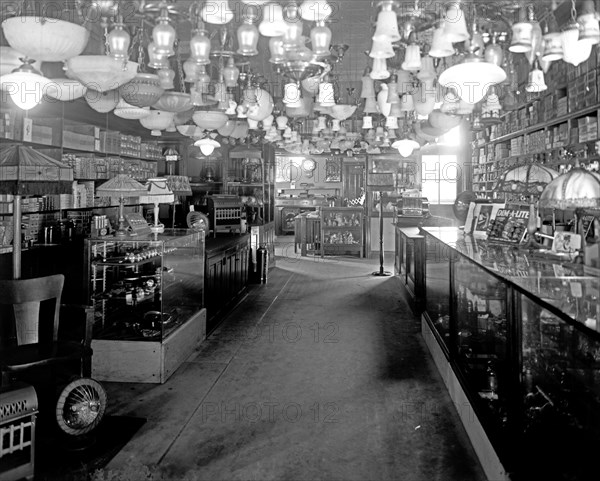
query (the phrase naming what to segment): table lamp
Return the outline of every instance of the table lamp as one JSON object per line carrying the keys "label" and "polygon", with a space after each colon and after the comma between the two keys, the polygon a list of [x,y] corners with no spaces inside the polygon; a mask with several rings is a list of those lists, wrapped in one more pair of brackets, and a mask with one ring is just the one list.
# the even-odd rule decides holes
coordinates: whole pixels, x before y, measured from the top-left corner
{"label": "table lamp", "polygon": [[140,203],[147,204],[154,203],[154,225],[149,226],[153,233],[164,233],[164,225],[159,222],[159,204],[164,203],[169,203],[174,202],[174,194],[168,187],[166,178],[150,178],[147,182],[147,194],[140,197]]}
{"label": "table lamp", "polygon": [[[189,177],[181,175],[167,175],[166,178],[168,187],[172,191],[174,195],[179,196],[190,196],[193,194],[189,180]],[[178,202],[173,202],[173,212],[172,227],[175,228],[175,207]]]}
{"label": "table lamp", "polygon": [[124,212],[124,200],[128,197],[139,197],[147,193],[146,187],[132,178],[125,174],[119,174],[97,188],[96,193],[97,197],[104,197],[115,198],[119,200],[119,223],[118,228],[114,235],[117,237],[123,237],[127,235],[127,229],[125,225]]}

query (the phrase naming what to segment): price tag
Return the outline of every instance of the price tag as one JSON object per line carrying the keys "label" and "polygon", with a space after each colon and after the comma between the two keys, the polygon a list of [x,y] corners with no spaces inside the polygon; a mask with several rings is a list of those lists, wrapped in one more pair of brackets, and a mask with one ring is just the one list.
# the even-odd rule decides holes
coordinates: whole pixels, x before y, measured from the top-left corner
{"label": "price tag", "polygon": [[571,293],[573,297],[579,298],[583,297],[582,288],[582,287],[581,283],[577,282],[570,282],[570,287]]}

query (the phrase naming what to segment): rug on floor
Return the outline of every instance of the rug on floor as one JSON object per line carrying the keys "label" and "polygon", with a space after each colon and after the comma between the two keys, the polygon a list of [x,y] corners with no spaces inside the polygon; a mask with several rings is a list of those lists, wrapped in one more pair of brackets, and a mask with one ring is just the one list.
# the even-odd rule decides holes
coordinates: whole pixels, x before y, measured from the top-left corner
{"label": "rug on floor", "polygon": [[58,438],[46,437],[39,437],[36,443],[36,452],[35,481],[83,481],[90,478],[95,471],[104,467],[123,448],[147,420],[144,418],[121,416],[107,416],[102,421],[87,444],[68,446]]}

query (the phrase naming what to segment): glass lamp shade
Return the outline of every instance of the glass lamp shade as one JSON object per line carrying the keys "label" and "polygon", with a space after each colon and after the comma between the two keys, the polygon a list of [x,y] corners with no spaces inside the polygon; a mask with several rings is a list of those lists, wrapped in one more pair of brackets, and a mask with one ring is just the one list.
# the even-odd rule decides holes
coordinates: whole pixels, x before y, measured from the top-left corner
{"label": "glass lamp shade", "polygon": [[448,7],[445,14],[443,27],[444,29],[444,34],[447,40],[452,43],[459,43],[469,39],[469,33],[467,29],[465,14],[460,7],[460,2],[451,2]]}
{"label": "glass lamp shade", "polygon": [[51,80],[43,76],[28,63],[27,63],[9,73],[0,77],[0,85],[3,91],[7,91],[13,102],[22,110],[29,110],[33,108],[41,102],[47,87],[51,84]]}
{"label": "glass lamp shade", "polygon": [[159,78],[160,82],[160,86],[165,90],[172,89],[174,88],[174,80],[175,74],[174,70],[168,68],[166,69],[162,69],[158,70],[157,74]]}
{"label": "glass lamp shade", "polygon": [[211,24],[222,25],[229,23],[233,19],[234,15],[233,11],[230,8],[227,0],[211,0],[205,2],[200,14],[203,21]]}
{"label": "glass lamp shade", "polygon": [[263,130],[267,131],[272,127],[274,120],[274,116],[271,114],[270,114],[262,120],[262,124]]}
{"label": "glass lamp shade", "polygon": [[572,59],[578,55],[576,51],[578,47],[579,31],[578,24],[576,23],[570,22],[561,33],[561,37],[563,50],[563,59],[565,62],[572,63]]}
{"label": "glass lamp shade", "polygon": [[412,96],[413,100],[414,108],[416,113],[421,116],[427,116],[434,110],[435,106],[435,90],[433,87],[433,82],[426,84],[422,83]]}
{"label": "glass lamp shade", "polygon": [[119,88],[120,95],[128,104],[141,108],[151,106],[155,104],[164,92],[158,75],[146,73],[139,73],[131,81]]}
{"label": "glass lamp shade", "polygon": [[363,111],[365,113],[379,113],[379,111],[375,97],[372,98],[370,97],[366,99],[365,104]]}
{"label": "glass lamp shade", "polygon": [[252,22],[246,21],[241,25],[237,29],[238,48],[237,53],[243,56],[253,56],[258,55],[258,51],[257,47],[259,36],[258,28]]}
{"label": "glass lamp shade", "polygon": [[121,99],[114,110],[114,114],[118,117],[125,119],[134,120],[138,120],[146,117],[150,115],[150,108],[148,107],[141,108],[133,106],[127,103],[122,99]]}
{"label": "glass lamp shade", "polygon": [[562,38],[561,33],[557,32],[552,32],[544,35],[543,38],[543,43],[542,60],[549,62],[559,60],[563,58],[563,53]]}
{"label": "glass lamp shade", "polygon": [[149,59],[147,65],[154,69],[158,69],[169,68],[169,64],[168,57],[164,55],[159,55],[156,51],[154,42],[150,42],[148,46],[148,55]]}
{"label": "glass lamp shade", "polygon": [[414,85],[411,76],[409,72],[404,70],[399,70],[396,72],[398,85],[398,90],[399,94],[412,93],[414,89]]}
{"label": "glass lamp shade", "polygon": [[145,204],[153,203],[158,204],[170,203],[174,201],[174,194],[168,187],[166,178],[151,178],[147,180],[146,188],[147,186],[147,194],[140,196],[140,203]]}
{"label": "glass lamp shade", "polygon": [[195,146],[199,147],[203,155],[209,156],[213,153],[215,149],[222,145],[218,142],[209,138],[206,138],[199,140],[194,143]]}
{"label": "glass lamp shade", "polygon": [[544,74],[542,70],[538,68],[533,68],[529,73],[528,79],[528,83],[525,88],[527,92],[531,92],[538,93],[547,90],[547,86],[545,82]]}
{"label": "glass lamp shade", "polygon": [[517,22],[512,27],[512,37],[511,44],[509,47],[509,51],[516,53],[525,53],[531,51],[533,39],[533,24],[530,22]]}
{"label": "glass lamp shade", "polygon": [[365,129],[369,129],[373,128],[372,117],[368,115],[365,115],[362,120],[362,128]]}
{"label": "glass lamp shade", "polygon": [[297,83],[293,82],[289,82],[284,87],[284,92],[283,103],[292,107],[297,107],[301,106],[301,96],[300,89]]}
{"label": "glass lamp shade", "polygon": [[128,57],[128,51],[131,39],[129,34],[126,30],[125,32],[123,24],[117,23],[114,28],[107,36],[106,41],[108,42],[110,55],[116,59],[124,59]]}
{"label": "glass lamp shade", "polygon": [[332,119],[332,123],[331,130],[334,132],[339,132],[340,130],[340,120],[338,119]]}
{"label": "glass lamp shade", "polygon": [[302,37],[303,25],[302,21],[296,18],[290,21],[286,21],[286,29],[283,35],[283,45],[284,49],[297,49],[301,47],[301,41]]}
{"label": "glass lamp shade", "polygon": [[391,58],[395,56],[391,40],[381,37],[373,40],[372,46],[369,55],[371,58],[378,59],[384,59]]}
{"label": "glass lamp shade", "polygon": [[281,115],[282,116],[278,116],[275,120],[277,125],[277,129],[281,130],[285,130],[287,126],[288,120],[289,119],[285,116]]}
{"label": "glass lamp shade", "polygon": [[170,127],[173,123],[175,113],[171,112],[167,112],[159,110],[151,110],[150,115],[146,117],[139,120],[140,124],[145,128],[151,130],[152,135],[160,135],[160,131],[165,130]]}
{"label": "glass lamp shade", "polygon": [[322,82],[319,86],[318,101],[322,107],[330,107],[335,105],[334,91],[333,84],[329,82]]}
{"label": "glass lamp shade", "polygon": [[546,185],[540,196],[539,203],[540,207],[544,207],[560,209],[596,209],[600,208],[600,175],[589,171],[581,167],[575,167],[567,172],[557,177]]}
{"label": "glass lamp shade", "polygon": [[443,98],[443,102],[440,107],[440,111],[447,114],[456,114],[459,107],[460,99],[453,89],[448,89]]}
{"label": "glass lamp shade", "polygon": [[268,3],[262,10],[263,14],[263,18],[258,27],[260,34],[267,37],[276,37],[283,36],[287,29],[287,25],[283,17],[283,9],[279,4],[273,3]]}
{"label": "glass lamp shade", "polygon": [[386,119],[385,127],[389,129],[394,129],[398,128],[398,118],[390,115]]}
{"label": "glass lamp shade", "polygon": [[223,77],[226,87],[231,88],[236,88],[239,77],[240,71],[235,65],[233,57],[229,57],[227,65],[223,70]]}
{"label": "glass lamp shade", "polygon": [[185,75],[184,82],[189,83],[195,83],[198,76],[200,72],[201,65],[196,64],[191,58],[188,58],[182,65],[183,70]]}
{"label": "glass lamp shade", "polygon": [[383,2],[381,11],[378,14],[376,25],[376,29],[372,39],[384,39],[395,42],[401,39],[398,27],[398,24],[396,12],[392,8],[393,2]]}
{"label": "glass lamp shade", "polygon": [[115,89],[133,79],[137,74],[138,64],[134,62],[128,61],[124,67],[124,61],[116,60],[110,56],[102,55],[82,55],[67,60],[65,70],[67,77],[76,79],[88,87],[98,91],[106,91]]}
{"label": "glass lamp shade", "polygon": [[579,16],[577,20],[580,26],[579,41],[586,41],[594,45],[598,44],[600,41],[600,27],[598,17],[596,12],[592,12]]}
{"label": "glass lamp shade", "polygon": [[375,97],[374,81],[368,74],[361,77],[362,86],[361,91],[360,98],[364,98]]}
{"label": "glass lamp shade", "polygon": [[402,157],[406,157],[411,156],[415,149],[420,148],[420,144],[414,140],[406,138],[396,141],[392,144],[392,148],[397,149],[399,153]]}
{"label": "glass lamp shade", "polygon": [[326,122],[327,118],[324,116],[319,116],[317,119],[317,123],[315,129],[316,127],[317,132],[324,130],[327,127]]}
{"label": "glass lamp shade", "polygon": [[269,48],[271,55],[269,62],[276,64],[280,64],[284,62],[286,58],[285,55],[285,51],[283,45],[283,36],[276,37],[271,37],[269,40]]}
{"label": "glass lamp shade", "polygon": [[436,58],[441,58],[448,57],[453,55],[455,50],[450,39],[446,36],[444,27],[442,26],[434,30],[431,44],[429,52],[429,56]]}
{"label": "glass lamp shade", "polygon": [[160,110],[171,112],[180,113],[186,112],[193,108],[190,94],[182,92],[168,91],[163,93],[161,97],[153,104],[153,108]]}
{"label": "glass lamp shade", "polygon": [[402,69],[408,71],[419,71],[422,67],[420,48],[417,44],[411,44],[406,48],[405,55],[405,59],[402,64]]}
{"label": "glass lamp shade", "polygon": [[397,77],[392,77],[392,81],[388,83],[388,88],[387,103],[399,103],[400,101],[398,90]]}
{"label": "glass lamp shade", "polygon": [[163,56],[171,56],[175,54],[173,46],[176,38],[176,32],[173,26],[170,25],[167,17],[160,17],[157,24],[154,27],[152,33],[152,37],[154,44],[154,48],[156,53]]}
{"label": "glass lamp shade", "polygon": [[389,114],[389,116],[394,117],[404,117],[404,112],[401,107],[401,103],[402,101],[403,103],[403,98],[404,96],[401,97],[401,102],[392,104],[391,103],[391,108]]}
{"label": "glass lamp shade", "polygon": [[503,64],[504,54],[501,46],[496,43],[491,43],[485,48],[484,59],[488,62],[500,66]]}
{"label": "glass lamp shade", "polygon": [[325,55],[329,55],[329,51],[332,35],[331,30],[321,21],[311,30],[310,35],[311,42],[312,48],[312,52],[316,55],[320,57]]}
{"label": "glass lamp shade", "polygon": [[332,7],[328,4],[326,0],[305,0],[300,7],[300,15],[302,19],[309,21],[316,22],[324,20],[330,16],[333,12]]}
{"label": "glass lamp shade", "polygon": [[457,93],[460,99],[468,103],[474,104],[482,100],[486,94],[489,86],[500,83],[506,79],[506,72],[500,67],[490,63],[474,55],[469,55],[462,63],[452,66],[441,73],[438,80],[441,85],[445,87],[452,87]]}
{"label": "glass lamp shade", "polygon": [[374,58],[372,71],[369,74],[372,79],[377,80],[383,80],[389,78],[390,73],[387,69],[387,63],[385,58]]}
{"label": "glass lamp shade", "polygon": [[198,30],[192,37],[189,44],[190,52],[190,58],[196,63],[201,65],[205,65],[210,63],[210,58],[211,44],[210,40],[206,35],[206,31],[202,30]]}
{"label": "glass lamp shade", "polygon": [[101,92],[89,88],[84,95],[87,104],[94,110],[100,113],[107,113],[113,110],[117,105],[120,99],[119,89],[117,89]]}
{"label": "glass lamp shade", "polygon": [[236,126],[236,121],[231,119],[226,121],[224,125],[217,129],[218,133],[224,137],[229,137],[234,130]]}
{"label": "glass lamp shade", "polygon": [[50,84],[44,89],[44,94],[48,97],[63,101],[71,101],[82,97],[87,90],[87,87],[77,80],[64,78],[60,78],[58,79],[52,79]]}
{"label": "glass lamp shade", "polygon": [[217,111],[203,111],[199,110],[193,113],[193,121],[197,126],[206,130],[215,130],[220,128],[225,125],[229,118],[225,113]]}
{"label": "glass lamp shade", "polygon": [[433,62],[433,58],[428,55],[421,57],[421,68],[417,74],[417,78],[422,81],[432,81],[436,78],[436,74]]}
{"label": "glass lamp shade", "polygon": [[393,104],[387,103],[388,93],[388,84],[382,84],[381,89],[377,96],[377,105],[380,113],[386,117],[390,115],[390,111]]}
{"label": "glass lamp shade", "polygon": [[412,95],[407,93],[402,96],[399,104],[392,104],[399,106],[399,108],[401,112],[411,112],[415,110],[414,104],[414,100]]}

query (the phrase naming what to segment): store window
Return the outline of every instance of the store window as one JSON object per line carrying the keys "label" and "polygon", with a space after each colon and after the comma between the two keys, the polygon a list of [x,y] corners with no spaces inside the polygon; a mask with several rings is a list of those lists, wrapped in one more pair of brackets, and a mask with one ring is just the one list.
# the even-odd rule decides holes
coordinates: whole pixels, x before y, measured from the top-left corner
{"label": "store window", "polygon": [[427,197],[430,204],[453,204],[457,194],[457,183],[460,173],[460,169],[457,155],[422,155],[422,188],[423,196]]}

